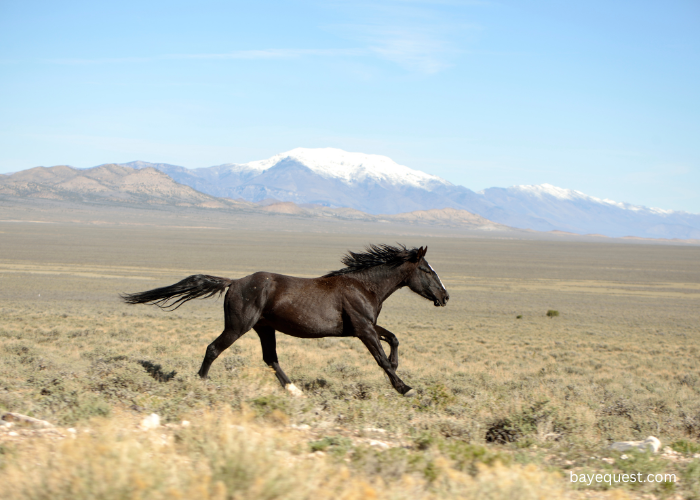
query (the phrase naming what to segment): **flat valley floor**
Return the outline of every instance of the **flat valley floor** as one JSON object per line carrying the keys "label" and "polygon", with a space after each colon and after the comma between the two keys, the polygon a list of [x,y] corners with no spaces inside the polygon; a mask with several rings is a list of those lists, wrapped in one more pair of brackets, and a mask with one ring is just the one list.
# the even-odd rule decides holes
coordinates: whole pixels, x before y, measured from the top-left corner
{"label": "flat valley floor", "polygon": [[[57,426],[47,431],[20,424],[0,427],[0,491],[7,498],[119,498],[486,498],[589,498],[700,498],[700,247],[499,234],[284,217],[208,215],[206,211],[77,209],[3,212],[0,224],[0,413],[15,412],[45,420]],[[358,339],[299,340],[277,333],[279,364],[306,395],[296,399],[284,391],[263,362],[257,334],[249,332],[214,362],[207,382],[195,377],[206,347],[223,329],[222,299],[190,302],[173,312],[121,303],[118,295],[160,287],[197,273],[238,278],[260,270],[311,278],[342,267],[340,259],[347,250],[361,250],[368,242],[428,246],[427,258],[451,294],[449,305],[442,309],[404,289],[386,301],[378,322],[400,339],[398,374],[419,392],[415,399],[397,395]],[[581,474],[638,474],[675,478],[658,482],[571,482]],[[609,443],[658,437],[663,445],[658,454],[611,451]],[[153,432],[139,429],[140,421],[155,412],[163,425]]]}

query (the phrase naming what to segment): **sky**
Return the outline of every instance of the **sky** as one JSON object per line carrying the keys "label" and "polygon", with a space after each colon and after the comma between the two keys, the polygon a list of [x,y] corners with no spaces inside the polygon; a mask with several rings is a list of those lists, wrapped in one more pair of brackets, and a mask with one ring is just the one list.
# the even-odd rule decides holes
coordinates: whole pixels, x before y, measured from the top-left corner
{"label": "sky", "polygon": [[258,160],[298,147],[334,147],[350,151],[386,155],[401,164],[439,176],[471,189],[547,183],[619,202],[700,213],[700,1],[630,1],[426,1],[412,0],[257,2],[244,1],[65,1],[0,0],[0,172],[7,173],[37,166],[69,165],[80,168],[138,160],[167,163],[193,168]]}

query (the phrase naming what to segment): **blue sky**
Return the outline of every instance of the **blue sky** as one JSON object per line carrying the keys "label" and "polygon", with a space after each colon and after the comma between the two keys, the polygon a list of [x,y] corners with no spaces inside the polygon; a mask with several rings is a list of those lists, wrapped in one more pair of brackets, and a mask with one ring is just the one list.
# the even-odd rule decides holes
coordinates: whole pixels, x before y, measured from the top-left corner
{"label": "blue sky", "polygon": [[476,190],[494,186],[549,183],[603,198],[661,208],[700,213],[700,1],[685,1],[399,1],[247,2],[15,1],[0,1],[0,173],[60,164],[82,167],[135,160],[170,163],[191,168],[262,159],[296,147],[330,147],[386,155],[398,162]]}

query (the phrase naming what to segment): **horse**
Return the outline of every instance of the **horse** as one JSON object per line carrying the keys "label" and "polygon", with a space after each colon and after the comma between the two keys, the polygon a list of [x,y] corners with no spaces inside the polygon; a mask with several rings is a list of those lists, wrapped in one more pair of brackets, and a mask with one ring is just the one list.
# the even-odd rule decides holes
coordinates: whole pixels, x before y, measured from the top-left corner
{"label": "horse", "polygon": [[[371,244],[362,252],[349,252],[340,260],[346,267],[317,278],[301,278],[260,271],[237,280],[207,275],[192,275],[173,285],[133,294],[122,294],[120,298],[129,304],[152,304],[166,310],[175,310],[189,300],[220,295],[228,288],[224,301],[225,326],[223,332],[208,346],[198,375],[205,379],[214,360],[238,339],[252,328],[260,338],[264,362],[273,369],[280,384],[294,396],[303,394],[291,381],[280,367],[276,350],[276,331],[299,338],[356,337],[361,340],[388,377],[393,388],[402,395],[413,396],[416,392],[397,376],[399,342],[395,334],[376,323],[384,301],[397,290],[406,286],[415,293],[433,302],[436,307],[446,306],[449,295],[438,275],[425,259],[428,246],[409,249],[404,245]],[[379,340],[387,343],[391,350],[388,358]]]}

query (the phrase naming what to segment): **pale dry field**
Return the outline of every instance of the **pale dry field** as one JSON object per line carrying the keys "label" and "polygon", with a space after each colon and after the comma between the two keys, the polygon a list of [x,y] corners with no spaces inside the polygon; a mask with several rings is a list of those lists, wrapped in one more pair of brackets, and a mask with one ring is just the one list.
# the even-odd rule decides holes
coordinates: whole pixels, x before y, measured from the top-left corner
{"label": "pale dry field", "polygon": [[[687,246],[524,239],[411,228],[309,222],[288,217],[234,222],[143,219],[128,224],[0,222],[0,411],[12,411],[51,421],[60,429],[47,433],[15,427],[16,436],[0,429],[0,487],[8,498],[343,498],[510,498],[603,497],[650,495],[700,499],[700,409],[700,248]],[[339,259],[347,249],[360,250],[367,242],[429,245],[427,258],[451,293],[449,305],[442,309],[405,290],[388,299],[378,322],[395,333],[401,341],[399,375],[419,392],[418,398],[404,398],[395,393],[358,339],[300,340],[277,334],[280,365],[306,396],[296,399],[284,392],[263,362],[256,333],[247,334],[213,364],[208,382],[195,377],[207,345],[223,327],[222,300],[192,301],[171,314],[146,306],[128,306],[119,302],[118,293],[140,291],[174,283],[190,274],[204,273],[235,278],[260,270],[310,277],[341,267]],[[571,472],[659,472],[676,474],[678,483],[608,486],[595,483],[583,489],[567,480]],[[612,441],[642,439],[652,434],[676,452],[653,456],[632,453],[625,459],[606,448]],[[171,425],[152,434],[135,430],[138,422],[152,412]],[[78,439],[64,438],[67,427],[77,428]],[[558,310],[559,317],[547,318],[548,309]],[[193,423],[185,429],[178,424],[185,418]]]}

